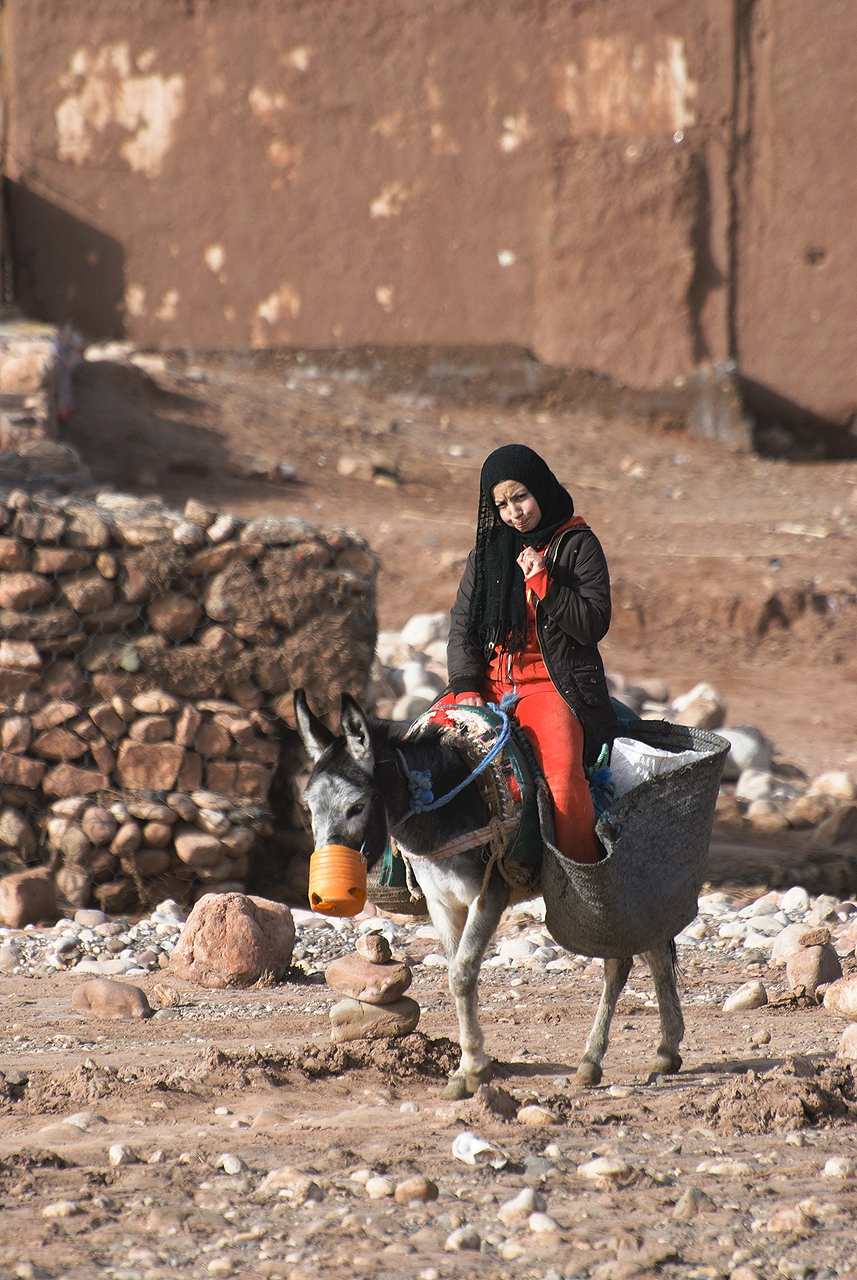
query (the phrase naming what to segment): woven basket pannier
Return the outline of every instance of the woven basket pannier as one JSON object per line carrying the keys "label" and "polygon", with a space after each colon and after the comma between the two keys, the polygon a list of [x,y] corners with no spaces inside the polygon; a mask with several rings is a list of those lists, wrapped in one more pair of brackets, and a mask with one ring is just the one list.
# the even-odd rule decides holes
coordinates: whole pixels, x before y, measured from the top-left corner
{"label": "woven basket pannier", "polygon": [[608,855],[596,864],[576,863],[561,856],[550,842],[545,841],[542,882],[547,928],[555,939],[574,954],[619,958],[640,954],[675,937],[697,914],[699,892],[705,878],[716,799],[729,743],[711,732],[661,721],[634,720],[623,731],[623,736],[673,752],[694,751],[694,761],[642,783],[619,797],[598,821],[596,832]]}

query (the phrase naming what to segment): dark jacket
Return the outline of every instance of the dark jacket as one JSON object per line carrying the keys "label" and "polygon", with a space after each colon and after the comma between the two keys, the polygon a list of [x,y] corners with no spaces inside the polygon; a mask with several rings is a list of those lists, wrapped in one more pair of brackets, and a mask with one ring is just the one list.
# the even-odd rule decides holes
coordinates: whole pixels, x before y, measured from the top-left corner
{"label": "dark jacket", "polygon": [[[607,632],[611,616],[610,580],[606,559],[598,539],[587,525],[577,525],[558,534],[545,554],[551,581],[544,598],[535,605],[538,640],[551,680],[582,725],[584,732],[584,766],[594,766],[604,742],[611,742],[619,726],[610,699],[597,644]],[[475,571],[475,552],[471,552],[451,612],[447,655],[449,686],[454,694],[469,692],[483,694],[484,656],[466,649],[465,638]]]}

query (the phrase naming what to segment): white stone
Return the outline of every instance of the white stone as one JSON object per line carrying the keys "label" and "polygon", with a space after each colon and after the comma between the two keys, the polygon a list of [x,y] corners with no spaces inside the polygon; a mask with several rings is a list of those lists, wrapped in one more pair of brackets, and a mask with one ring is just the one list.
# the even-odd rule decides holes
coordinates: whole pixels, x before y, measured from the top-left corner
{"label": "white stone", "polygon": [[745,769],[738,778],[735,790],[735,798],[748,802],[756,800],[790,799],[800,794],[799,789],[768,771],[752,769]]}
{"label": "white stone", "polygon": [[723,774],[724,779],[731,780],[737,779],[744,770],[751,769],[770,772],[772,763],[774,744],[756,727],[749,724],[717,729],[718,736],[725,738],[730,742],[730,751],[727,757]]}
{"label": "white stone", "polygon": [[394,1196],[395,1192],[395,1182],[390,1178],[380,1175],[376,1175],[368,1178],[365,1184],[365,1190],[370,1199],[381,1199]]}
{"label": "white stone", "polygon": [[796,953],[800,948],[799,938],[807,931],[808,925],[804,922],[795,922],[784,927],[774,940],[771,956],[771,963],[775,966],[781,966],[786,964],[790,956]]}
{"label": "white stone", "polygon": [[479,1250],[481,1246],[481,1238],[477,1230],[473,1226],[465,1225],[453,1230],[445,1241],[444,1248],[448,1251]]}
{"label": "white stone", "polygon": [[580,1176],[593,1179],[619,1180],[630,1176],[632,1170],[630,1165],[619,1157],[597,1157],[578,1166],[577,1171]]}
{"label": "white stone", "polygon": [[425,696],[426,690],[429,697],[435,697],[442,691],[444,686],[439,677],[428,671],[420,661],[412,661],[406,663],[400,668],[405,694],[415,696]]}
{"label": "white stone", "polygon": [[756,919],[762,916],[770,916],[776,914],[778,907],[777,902],[768,896],[758,899],[741,909],[738,913],[739,919]]}
{"label": "white stone", "polygon": [[544,1196],[531,1188],[524,1188],[513,1198],[503,1203],[498,1210],[497,1217],[504,1225],[509,1226],[524,1219],[529,1217],[532,1213],[544,1210],[545,1206]]}
{"label": "white stone", "polygon": [[433,641],[446,639],[449,632],[449,612],[439,611],[434,613],[420,614],[412,616],[402,629],[400,636],[401,642],[417,650],[423,649],[425,645]]}
{"label": "white stone", "polygon": [[528,1226],[530,1231],[536,1234],[545,1234],[559,1231],[558,1223],[549,1214],[542,1212],[537,1212],[530,1215],[528,1222]]}
{"label": "white stone", "polygon": [[110,1146],[108,1153],[108,1162],[111,1167],[115,1167],[137,1163],[138,1157],[131,1147],[125,1144],[118,1143]]}
{"label": "white stone", "polygon": [[744,1010],[751,1010],[765,1006],[768,1002],[767,992],[762,982],[757,980],[745,983],[729,996],[723,1004],[723,1011],[727,1013]]}
{"label": "white stone", "polygon": [[834,1178],[846,1178],[851,1177],[855,1169],[854,1161],[846,1157],[839,1156],[828,1159],[822,1170],[822,1176]]}
{"label": "white stone", "polygon": [[783,894],[780,904],[781,910],[790,915],[805,913],[809,910],[811,901],[808,892],[801,886],[794,886]]}
{"label": "white stone", "polygon": [[703,915],[717,916],[725,914],[732,910],[733,902],[730,896],[721,892],[715,892],[701,895],[698,900],[699,913]]}
{"label": "white stone", "polygon": [[807,794],[818,794],[829,795],[843,801],[852,801],[857,799],[857,785],[846,771],[829,771],[815,777],[811,782]]}
{"label": "white stone", "polygon": [[784,924],[774,916],[758,916],[753,919],[750,931],[762,934],[772,938],[776,936],[784,929]]}
{"label": "white stone", "polygon": [[743,947],[747,950],[767,950],[773,946],[774,939],[770,936],[754,930],[748,933],[743,940]]}
{"label": "white stone", "polygon": [[505,959],[519,959],[531,957],[539,949],[531,940],[521,937],[505,938],[498,948],[498,954]]}
{"label": "white stone", "polygon": [[738,920],[725,921],[718,929],[718,936],[722,938],[745,938],[750,931],[750,927],[746,922]]}

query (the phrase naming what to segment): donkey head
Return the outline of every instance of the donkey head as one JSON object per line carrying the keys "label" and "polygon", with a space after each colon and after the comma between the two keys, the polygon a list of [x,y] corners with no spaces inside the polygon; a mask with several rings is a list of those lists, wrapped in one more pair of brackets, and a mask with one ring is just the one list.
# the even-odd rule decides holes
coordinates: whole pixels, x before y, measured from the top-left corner
{"label": "donkey head", "polygon": [[386,816],[373,776],[375,760],[368,720],[355,699],[346,693],[342,693],[340,711],[342,735],[336,736],[310,711],[303,688],[293,694],[298,733],[314,765],[303,797],[310,809],[315,847],[337,844],[364,851],[369,866],[381,856],[387,839]]}

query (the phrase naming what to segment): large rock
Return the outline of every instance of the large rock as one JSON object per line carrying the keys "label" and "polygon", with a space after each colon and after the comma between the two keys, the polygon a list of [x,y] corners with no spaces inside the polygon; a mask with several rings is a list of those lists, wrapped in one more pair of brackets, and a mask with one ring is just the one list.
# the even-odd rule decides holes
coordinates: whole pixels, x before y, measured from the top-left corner
{"label": "large rock", "polygon": [[389,1005],[398,1000],[412,983],[411,969],[403,963],[389,962],[384,963],[370,962],[359,955],[351,954],[334,959],[327,967],[325,974],[326,983],[335,992],[362,1002],[378,1005]]}
{"label": "large rock", "polygon": [[283,904],[237,893],[205,895],[194,907],[171,956],[170,971],[177,976],[209,988],[221,988],[231,985],[249,987],[268,973],[275,979],[282,979],[290,967],[295,938],[294,922],[289,908]]}
{"label": "large rock", "polygon": [[73,1007],[79,1012],[90,1016],[108,1019],[140,1019],[150,1017],[153,1011],[144,992],[136,986],[107,978],[97,978],[73,988],[72,997]]}
{"label": "large rock", "polygon": [[801,948],[803,944],[800,940],[808,931],[806,923],[799,922],[786,925],[774,939],[769,963],[776,967],[784,966],[791,956],[795,955]]}
{"label": "large rock", "polygon": [[31,923],[55,919],[58,915],[53,877],[48,867],[38,867],[6,876],[0,879],[0,921],[9,928],[19,929]]}
{"label": "large rock", "polygon": [[831,1012],[840,1017],[849,1021],[857,1021],[857,976],[835,980],[827,989],[824,996],[824,1007]]}
{"label": "large rock", "polygon": [[786,965],[787,978],[790,988],[804,987],[808,994],[813,994],[818,986],[833,982],[843,976],[839,959],[833,946],[829,942],[822,945],[803,946],[789,958]]}
{"label": "large rock", "polygon": [[416,1028],[420,1015],[420,1005],[414,1000],[405,996],[390,1004],[375,1005],[349,998],[343,999],[330,1010],[331,1034],[333,1042],[340,1042],[363,1039],[397,1038],[408,1034]]}
{"label": "large rock", "polygon": [[836,1052],[836,1056],[847,1061],[857,1063],[857,1023],[853,1023],[846,1027],[843,1033],[838,1047]]}

